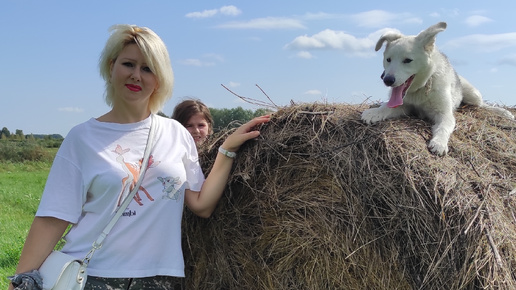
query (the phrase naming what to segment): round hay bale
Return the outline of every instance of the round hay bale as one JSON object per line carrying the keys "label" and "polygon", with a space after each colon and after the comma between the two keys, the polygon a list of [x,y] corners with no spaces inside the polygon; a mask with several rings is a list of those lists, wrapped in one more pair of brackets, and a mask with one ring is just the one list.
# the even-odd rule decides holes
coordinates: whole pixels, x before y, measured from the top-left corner
{"label": "round hay bale", "polygon": [[[274,113],[270,122],[262,126],[260,137],[243,145],[235,161],[226,191],[211,218],[202,220],[186,209],[183,221],[183,241],[188,289],[516,289],[516,147],[516,122],[504,119],[480,108],[460,108],[456,114],[457,126],[449,141],[450,153],[442,158],[428,153],[427,144],[431,136],[431,123],[416,119],[392,120],[369,126],[360,121],[360,114],[366,107],[362,105],[322,104],[302,104],[283,108]],[[221,143],[230,131],[224,131],[210,139],[199,152],[205,172],[209,172]]]}

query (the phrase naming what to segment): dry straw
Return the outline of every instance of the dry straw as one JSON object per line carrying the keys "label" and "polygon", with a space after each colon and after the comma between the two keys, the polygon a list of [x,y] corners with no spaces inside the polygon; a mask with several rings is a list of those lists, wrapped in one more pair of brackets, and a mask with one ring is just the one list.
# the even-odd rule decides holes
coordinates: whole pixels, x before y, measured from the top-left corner
{"label": "dry straw", "polygon": [[[449,143],[450,151],[447,156],[439,157],[430,154],[426,146],[431,136],[431,124],[417,119],[386,121],[371,127],[360,121],[360,114],[366,107],[362,105],[294,104],[274,112],[271,122],[261,127],[261,137],[243,145],[237,157],[224,195],[211,219],[201,219],[185,210],[183,242],[188,289],[494,289],[516,289],[516,122],[504,119],[480,108],[462,108],[456,113],[457,125]],[[228,130],[212,138],[200,152],[201,160],[206,173],[210,170],[220,144]]]}

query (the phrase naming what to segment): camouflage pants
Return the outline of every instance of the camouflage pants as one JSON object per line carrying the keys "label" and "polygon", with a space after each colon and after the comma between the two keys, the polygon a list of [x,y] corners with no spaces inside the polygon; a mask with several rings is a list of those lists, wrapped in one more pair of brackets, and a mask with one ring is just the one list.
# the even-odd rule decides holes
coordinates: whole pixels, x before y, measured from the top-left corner
{"label": "camouflage pants", "polygon": [[159,276],[140,278],[105,278],[92,276],[88,276],[84,290],[138,290],[142,289],[157,290],[181,290],[185,289],[184,284],[184,278],[167,276]]}

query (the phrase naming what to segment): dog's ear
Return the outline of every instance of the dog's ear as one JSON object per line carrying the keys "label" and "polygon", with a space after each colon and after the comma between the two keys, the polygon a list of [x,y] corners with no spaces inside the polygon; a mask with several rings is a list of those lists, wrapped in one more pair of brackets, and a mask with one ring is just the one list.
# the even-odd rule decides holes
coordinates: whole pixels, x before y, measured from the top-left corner
{"label": "dog's ear", "polygon": [[440,22],[436,24],[431,26],[425,30],[419,33],[416,37],[416,41],[422,45],[425,50],[425,51],[430,52],[433,50],[435,42],[436,34],[440,32],[445,30],[447,26],[446,22]]}
{"label": "dog's ear", "polygon": [[388,32],[383,35],[380,38],[377,42],[376,44],[375,51],[379,51],[381,48],[384,42],[386,41],[389,43],[393,41],[402,37],[403,35],[399,33],[395,32]]}

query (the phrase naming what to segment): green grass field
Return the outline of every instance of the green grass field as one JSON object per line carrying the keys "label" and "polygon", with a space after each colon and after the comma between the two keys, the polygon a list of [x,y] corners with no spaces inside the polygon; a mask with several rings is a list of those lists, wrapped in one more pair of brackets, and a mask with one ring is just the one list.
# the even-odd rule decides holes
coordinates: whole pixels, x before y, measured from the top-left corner
{"label": "green grass field", "polygon": [[48,174],[52,162],[28,162],[22,163],[0,162],[0,289],[7,289],[8,283],[7,276],[12,275],[15,270],[25,239],[38,206],[39,202]]}

